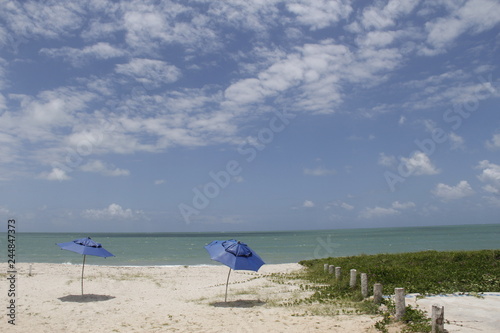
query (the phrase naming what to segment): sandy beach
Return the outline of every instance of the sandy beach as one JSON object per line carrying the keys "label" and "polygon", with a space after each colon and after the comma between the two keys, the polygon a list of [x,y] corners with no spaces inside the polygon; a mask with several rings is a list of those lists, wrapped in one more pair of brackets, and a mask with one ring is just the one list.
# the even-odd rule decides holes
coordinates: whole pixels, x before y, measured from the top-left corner
{"label": "sandy beach", "polygon": [[[269,273],[285,273],[301,269],[299,264],[264,265],[258,273],[247,271],[235,271],[231,272],[227,303],[223,302],[228,268],[222,265],[212,266],[138,267],[85,266],[84,295],[82,297],[80,283],[81,265],[47,264],[32,264],[32,275],[28,276],[29,264],[18,264],[15,326],[8,324],[6,313],[9,300],[8,293],[8,281],[1,284],[2,313],[0,325],[1,332],[57,332],[89,331],[96,332],[218,332],[222,330],[237,332],[375,332],[373,326],[380,318],[368,315],[340,314],[332,316],[322,314],[335,311],[329,308],[317,308],[313,306],[279,306],[289,299],[295,299],[308,295],[298,287],[298,282],[274,281],[269,277]],[[4,265],[2,272],[8,271]]]}

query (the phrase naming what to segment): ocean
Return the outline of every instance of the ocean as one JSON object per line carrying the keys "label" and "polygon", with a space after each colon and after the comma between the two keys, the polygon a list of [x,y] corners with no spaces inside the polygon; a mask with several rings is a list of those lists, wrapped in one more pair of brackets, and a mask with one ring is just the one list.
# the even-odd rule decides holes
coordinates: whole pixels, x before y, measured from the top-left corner
{"label": "ocean", "polygon": [[[500,224],[472,225],[390,228],[326,230],[303,231],[202,233],[24,233],[15,234],[15,258],[17,263],[60,263],[81,264],[82,256],[72,252],[60,249],[56,244],[84,237],[90,237],[116,256],[105,258],[87,256],[86,263],[92,265],[129,266],[198,265],[213,265],[218,263],[211,261],[203,246],[214,240],[237,239],[249,245],[268,264],[291,263],[309,259],[357,255],[362,254],[397,253],[430,250],[463,250],[500,249]],[[4,262],[7,262],[7,234],[3,233],[0,237],[0,249]]]}

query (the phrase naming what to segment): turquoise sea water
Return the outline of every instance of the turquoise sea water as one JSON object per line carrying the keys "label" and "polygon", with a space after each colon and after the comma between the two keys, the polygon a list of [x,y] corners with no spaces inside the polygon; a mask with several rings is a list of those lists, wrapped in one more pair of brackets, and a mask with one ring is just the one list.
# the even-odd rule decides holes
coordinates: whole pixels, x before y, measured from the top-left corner
{"label": "turquoise sea water", "polygon": [[[137,233],[16,233],[16,261],[27,263],[45,262],[50,263],[68,263],[81,264],[82,255],[60,249],[56,244],[87,236],[102,244],[105,248],[117,257],[103,258],[88,256],[87,263],[93,265],[134,266],[163,265],[205,265],[218,264],[210,260],[203,246],[214,240],[237,239],[247,244],[262,257],[266,263],[271,264],[296,262],[307,259],[366,254],[412,252],[426,250],[459,250],[500,249],[500,224],[476,225],[392,228],[270,232],[212,233],[153,233],[149,234]],[[7,260],[7,236],[4,232],[0,237],[0,252],[5,263]]]}

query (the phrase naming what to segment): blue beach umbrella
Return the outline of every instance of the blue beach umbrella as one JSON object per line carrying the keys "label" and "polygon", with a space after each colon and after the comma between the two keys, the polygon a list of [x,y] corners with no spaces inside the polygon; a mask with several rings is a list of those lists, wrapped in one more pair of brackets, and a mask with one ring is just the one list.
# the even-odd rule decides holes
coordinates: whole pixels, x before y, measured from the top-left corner
{"label": "blue beach umbrella", "polygon": [[229,267],[229,271],[226,284],[225,303],[227,300],[227,295],[228,283],[231,271],[231,269],[236,270],[247,270],[258,271],[261,266],[265,264],[263,260],[246,244],[232,239],[233,240],[219,241],[220,240],[213,241],[205,247],[211,258],[213,260],[220,262]]}
{"label": "blue beach umbrella", "polygon": [[104,258],[114,256],[112,253],[103,248],[101,244],[94,241],[89,237],[83,238],[74,240],[70,242],[62,243],[57,243],[63,250],[67,250],[78,253],[83,255],[83,261],[81,281],[81,290],[83,296],[83,282],[84,270],[86,255],[91,255],[95,256],[104,257]]}

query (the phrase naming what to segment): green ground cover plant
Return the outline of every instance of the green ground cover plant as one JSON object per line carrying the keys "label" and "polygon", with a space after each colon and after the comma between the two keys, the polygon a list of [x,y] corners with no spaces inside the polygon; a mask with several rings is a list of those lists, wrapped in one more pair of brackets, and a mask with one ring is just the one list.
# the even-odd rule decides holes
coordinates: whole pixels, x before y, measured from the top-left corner
{"label": "green ground cover plant", "polygon": [[[408,253],[368,255],[362,255],[347,257],[334,257],[302,261],[299,263],[308,268],[300,278],[310,282],[309,288],[315,292],[305,302],[327,303],[336,300],[342,299],[357,302],[359,311],[366,313],[377,313],[383,315],[384,319],[377,323],[376,328],[383,332],[387,331],[387,325],[391,323],[393,316],[393,303],[389,300],[384,300],[385,310],[381,310],[370,301],[363,300],[359,286],[359,276],[357,281],[358,286],[352,290],[349,285],[349,275],[350,269],[356,269],[358,273],[366,273],[368,278],[369,291],[372,295],[374,283],[382,283],[384,296],[394,294],[394,288],[405,288],[405,293],[418,293],[422,295],[458,293],[471,293],[479,296],[483,292],[500,292],[500,250],[480,250],[478,251],[428,251]],[[430,321],[421,310],[407,307],[407,315],[402,320],[406,325],[405,332],[430,332]],[[337,280],[334,275],[324,271],[324,264],[333,265],[342,269],[341,279]]]}

